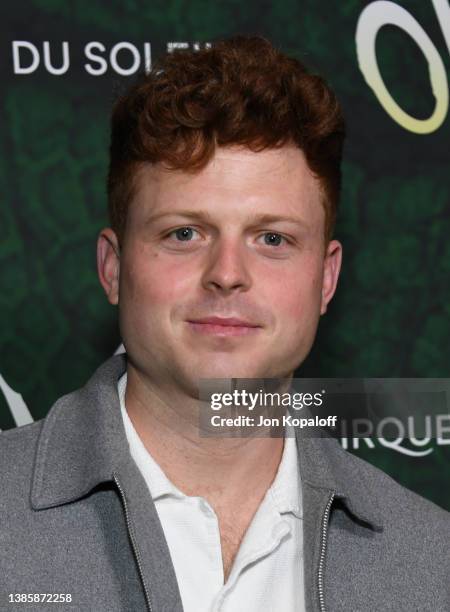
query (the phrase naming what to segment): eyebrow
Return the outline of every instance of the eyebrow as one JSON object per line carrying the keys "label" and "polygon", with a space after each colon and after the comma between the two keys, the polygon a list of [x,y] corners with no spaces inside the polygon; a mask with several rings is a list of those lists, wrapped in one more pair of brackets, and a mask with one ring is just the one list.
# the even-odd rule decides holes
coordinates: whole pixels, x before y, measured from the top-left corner
{"label": "eyebrow", "polygon": [[[213,220],[209,212],[203,211],[194,211],[186,209],[185,210],[170,211],[152,214],[146,219],[145,224],[150,224],[162,218],[169,216],[180,216],[196,220],[207,222],[212,224]],[[252,225],[270,224],[280,222],[287,222],[295,224],[306,229],[309,227],[307,223],[301,219],[294,217],[282,215],[276,215],[265,213],[261,213],[252,217]]]}

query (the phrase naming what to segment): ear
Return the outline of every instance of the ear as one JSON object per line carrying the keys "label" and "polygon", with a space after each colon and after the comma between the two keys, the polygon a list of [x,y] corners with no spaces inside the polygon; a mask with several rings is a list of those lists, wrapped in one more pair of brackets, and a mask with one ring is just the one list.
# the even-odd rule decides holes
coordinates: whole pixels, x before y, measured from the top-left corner
{"label": "ear", "polygon": [[100,233],[97,243],[97,269],[100,282],[104,289],[110,304],[117,305],[119,300],[119,284],[120,262],[120,251],[118,239],[114,231],[110,228],[105,228]]}
{"label": "ear", "polygon": [[322,288],[321,315],[327,311],[327,306],[335,292],[341,267],[342,257],[342,244],[336,240],[333,240],[329,242],[326,250],[324,260],[324,271]]}

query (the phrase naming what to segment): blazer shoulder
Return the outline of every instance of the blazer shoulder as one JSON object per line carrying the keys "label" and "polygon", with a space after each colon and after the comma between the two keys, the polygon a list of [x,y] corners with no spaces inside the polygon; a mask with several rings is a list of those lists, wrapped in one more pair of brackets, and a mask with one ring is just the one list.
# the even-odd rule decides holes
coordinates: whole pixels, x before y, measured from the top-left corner
{"label": "blazer shoulder", "polygon": [[34,438],[38,438],[41,429],[45,419],[43,418],[28,424],[15,427],[6,430],[0,431],[0,445],[2,446],[15,445],[23,440],[28,442]]}
{"label": "blazer shoulder", "polygon": [[[357,474],[365,486],[366,491],[383,511],[387,520],[397,521],[401,518],[404,525],[410,524],[416,526],[421,525],[429,531],[434,526],[438,530],[442,528],[450,529],[450,512],[411,490],[398,482],[392,477],[382,470],[367,461],[344,449],[337,442],[336,451],[340,457],[340,461],[345,461],[349,473]],[[443,535],[441,530],[439,535]]]}
{"label": "blazer shoulder", "polygon": [[32,423],[0,432],[0,453],[2,469],[0,471],[0,490],[11,480],[17,481],[17,479],[31,479],[35,459],[36,449],[44,419],[41,419]]}

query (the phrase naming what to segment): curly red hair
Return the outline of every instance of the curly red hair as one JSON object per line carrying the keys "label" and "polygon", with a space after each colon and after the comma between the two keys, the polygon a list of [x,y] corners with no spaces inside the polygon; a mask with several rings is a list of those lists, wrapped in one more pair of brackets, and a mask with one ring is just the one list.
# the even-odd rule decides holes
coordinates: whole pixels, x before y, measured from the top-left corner
{"label": "curly red hair", "polygon": [[293,143],[302,150],[311,170],[318,178],[323,189],[326,218],[325,241],[330,240],[334,229],[341,182],[341,156],[345,132],[342,111],[334,93],[322,78],[309,72],[301,62],[280,52],[265,38],[239,36],[216,43],[211,47],[197,51],[177,51],[166,55],[123,96],[119,98],[113,109],[108,184],[108,202],[111,225],[121,242],[123,236],[128,205],[133,195],[133,180],[139,167],[144,163],[160,163],[169,168],[192,172],[198,171],[210,161],[217,146],[243,145],[256,152]]}

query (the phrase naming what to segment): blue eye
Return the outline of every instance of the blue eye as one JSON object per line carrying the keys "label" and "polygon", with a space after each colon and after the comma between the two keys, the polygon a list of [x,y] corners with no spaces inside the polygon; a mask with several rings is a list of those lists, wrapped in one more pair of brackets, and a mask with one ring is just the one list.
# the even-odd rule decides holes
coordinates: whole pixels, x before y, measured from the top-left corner
{"label": "blue eye", "polygon": [[170,233],[170,235],[174,234],[179,241],[189,241],[192,239],[194,231],[193,228],[187,227],[183,227],[177,229]]}
{"label": "blue eye", "polygon": [[285,238],[279,234],[277,233],[270,232],[266,232],[264,235],[264,241],[266,245],[273,246],[280,246],[280,245]]}

